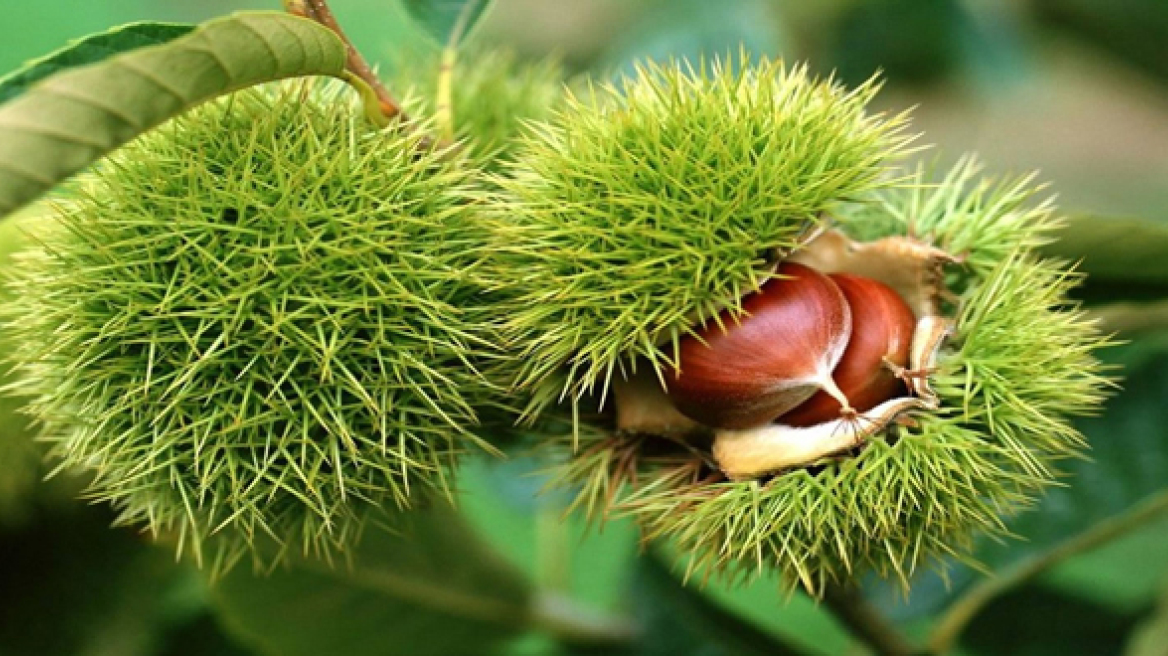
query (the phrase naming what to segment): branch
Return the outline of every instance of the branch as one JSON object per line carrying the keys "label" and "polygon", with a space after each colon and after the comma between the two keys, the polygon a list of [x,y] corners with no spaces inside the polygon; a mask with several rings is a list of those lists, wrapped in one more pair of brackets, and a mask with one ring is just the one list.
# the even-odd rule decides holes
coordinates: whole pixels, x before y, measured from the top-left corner
{"label": "branch", "polygon": [[837,619],[841,621],[855,637],[862,641],[882,656],[910,656],[920,651],[915,647],[865,600],[855,585],[829,585],[824,590],[823,601]]}
{"label": "branch", "polygon": [[1093,549],[1142,526],[1168,509],[1168,489],[1148,497],[1124,513],[1101,522],[1050,550],[998,576],[981,581],[950,607],[933,631],[929,643],[931,653],[944,654],[953,647],[968,624],[996,597],[1031,580],[1048,569],[1072,557]]}
{"label": "branch", "polygon": [[537,592],[532,601],[530,619],[531,628],[541,630],[569,645],[599,647],[623,647],[635,642],[641,629],[634,623],[624,618],[608,615],[580,605],[567,596],[546,590]]}
{"label": "branch", "polygon": [[384,86],[345,34],[330,9],[326,0],[282,0],[286,12],[315,21],[334,32],[345,45],[347,53],[346,70],[367,85],[374,95],[380,112],[386,121],[395,118],[408,120],[398,103]]}

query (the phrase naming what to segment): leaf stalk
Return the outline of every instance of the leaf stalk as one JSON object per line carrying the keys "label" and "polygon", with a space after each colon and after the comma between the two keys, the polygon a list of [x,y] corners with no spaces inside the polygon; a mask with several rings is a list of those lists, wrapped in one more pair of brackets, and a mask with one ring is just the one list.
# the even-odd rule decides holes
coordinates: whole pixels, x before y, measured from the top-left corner
{"label": "leaf stalk", "polygon": [[288,13],[312,20],[333,31],[343,42],[347,51],[346,70],[364,83],[366,87],[357,86],[367,104],[375,106],[382,119],[376,122],[383,126],[393,119],[408,120],[397,101],[382,83],[345,33],[329,7],[327,0],[282,0],[284,8]]}

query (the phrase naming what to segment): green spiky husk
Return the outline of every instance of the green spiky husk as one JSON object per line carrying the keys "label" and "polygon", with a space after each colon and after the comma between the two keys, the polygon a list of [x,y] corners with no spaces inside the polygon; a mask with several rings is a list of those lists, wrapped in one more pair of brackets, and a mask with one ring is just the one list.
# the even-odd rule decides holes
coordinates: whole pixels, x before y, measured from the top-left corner
{"label": "green spiky husk", "polygon": [[[41,465],[42,451],[33,441],[33,430],[28,419],[18,412],[24,402],[9,389],[17,381],[9,370],[9,366],[0,361],[0,526],[20,518],[26,509],[29,496],[43,473]],[[0,273],[11,267],[13,253],[25,247],[29,240],[25,231],[37,217],[24,215],[0,222]],[[0,330],[0,360],[15,349],[15,343],[6,332]],[[5,289],[0,285],[0,307],[14,301]]]}
{"label": "green spiky husk", "polygon": [[250,551],[262,560],[289,550],[328,555],[355,541],[369,513],[408,506],[418,494],[449,490],[448,477],[460,452],[488,445],[475,433],[476,406],[489,407],[502,397],[477,374],[472,362],[494,357],[494,348],[476,332],[478,295],[472,280],[484,242],[465,197],[469,174],[454,155],[424,148],[418,129],[371,132],[342,86],[303,81],[239,93],[196,110],[152,132],[106,161],[61,206],[44,247],[22,257],[11,287],[17,301],[3,309],[4,329],[13,333],[30,408],[63,465],[93,472],[91,495],[121,509],[121,520],[173,538],[202,559],[206,542],[213,540],[215,564],[223,568]]}
{"label": "green spiky husk", "polygon": [[504,191],[495,207],[496,243],[511,298],[505,324],[524,365],[514,376],[518,387],[531,395],[530,417],[565,396],[577,399],[594,392],[603,395],[614,376],[640,364],[662,370],[672,360],[677,341],[702,321],[736,305],[745,292],[756,288],[770,275],[775,253],[794,247],[802,235],[822,222],[825,213],[886,183],[883,163],[901,153],[909,140],[902,134],[903,119],[866,115],[863,108],[878,87],[873,82],[850,92],[829,81],[815,80],[805,69],[774,62],[750,63],[744,57],[690,69],[680,64],[650,65],[618,83],[599,86],[580,97],[569,94],[562,109],[521,137],[514,164],[498,182]]}
{"label": "green spiky husk", "polygon": [[561,454],[579,442],[579,451],[557,470],[562,483],[579,487],[576,505],[595,516],[633,516],[649,539],[672,539],[691,570],[738,580],[776,570],[788,585],[801,585],[814,594],[869,570],[907,582],[916,567],[948,557],[969,560],[975,536],[1006,534],[1004,518],[1024,509],[1039,492],[1056,479],[1059,460],[1079,454],[1085,444],[1068,419],[1095,411],[1111,384],[1092,352],[1108,342],[1066,297],[1079,280],[1062,262],[1037,259],[1031,249],[1047,240],[1056,222],[1047,203],[1034,204],[1029,180],[977,181],[977,167],[966,159],[938,184],[930,184],[922,168],[904,186],[879,193],[874,202],[839,212],[840,227],[864,239],[911,234],[964,256],[964,266],[952,268],[949,286],[960,293],[954,336],[947,342],[931,380],[942,401],[939,412],[914,415],[916,426],[895,426],[870,439],[864,450],[758,481],[722,482],[707,452],[698,447],[672,448],[658,438],[614,436],[595,424],[559,441]]}

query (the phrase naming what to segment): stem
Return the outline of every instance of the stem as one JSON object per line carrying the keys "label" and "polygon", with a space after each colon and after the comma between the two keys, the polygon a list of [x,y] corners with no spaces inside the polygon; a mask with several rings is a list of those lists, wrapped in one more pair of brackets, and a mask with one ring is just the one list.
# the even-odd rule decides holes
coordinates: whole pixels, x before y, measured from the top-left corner
{"label": "stem", "polygon": [[481,1],[470,1],[464,6],[458,16],[442,52],[437,82],[435,118],[440,140],[448,142],[455,138],[455,129],[453,95],[453,80],[457,59],[458,46],[469,24],[471,16],[477,9]]}
{"label": "stem", "polygon": [[346,70],[364,82],[373,93],[379,111],[386,121],[394,118],[407,119],[400,106],[374,73],[368,64],[345,34],[330,9],[327,0],[283,0],[283,6],[287,12],[315,21],[334,32],[344,43],[347,53]]}
{"label": "stem", "polygon": [[1031,580],[1048,569],[1074,556],[1090,550],[1138,528],[1168,509],[1168,489],[1148,497],[1124,513],[1101,522],[1039,556],[1029,560],[994,578],[985,579],[973,587],[960,599],[951,606],[933,631],[929,644],[931,652],[939,654],[945,653],[953,647],[968,624],[996,597]]}
{"label": "stem", "polygon": [[832,612],[848,629],[854,636],[865,643],[881,656],[908,656],[920,652],[906,638],[871,606],[862,596],[858,587],[851,585],[829,585],[824,590],[823,601]]}
{"label": "stem", "polygon": [[448,46],[442,52],[437,82],[435,114],[435,120],[439,138],[445,141],[453,140],[455,133],[453,98],[453,76],[457,55],[456,50]]}

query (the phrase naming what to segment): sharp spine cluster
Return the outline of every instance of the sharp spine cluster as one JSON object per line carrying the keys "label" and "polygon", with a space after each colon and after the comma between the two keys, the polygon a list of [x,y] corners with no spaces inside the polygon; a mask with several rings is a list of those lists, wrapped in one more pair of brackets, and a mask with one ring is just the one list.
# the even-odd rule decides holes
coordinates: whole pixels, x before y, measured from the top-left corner
{"label": "sharp spine cluster", "polygon": [[[218,568],[249,554],[268,564],[295,550],[329,556],[356,541],[367,517],[450,491],[448,476],[463,451],[492,450],[521,411],[535,437],[563,450],[562,480],[578,488],[577,504],[597,514],[630,514],[649,538],[674,539],[693,567],[733,577],[771,570],[815,593],[866,568],[905,580],[925,560],[969,553],[976,534],[1004,534],[1002,519],[1055,479],[1057,461],[1084,447],[1069,418],[1097,408],[1110,383],[1091,351],[1108,343],[1066,298],[1077,276],[1033,253],[1058,224],[1047,201],[1035,202],[1031,178],[980,181],[977,162],[966,158],[934,185],[927,170],[894,168],[910,145],[905,117],[867,114],[876,82],[848,91],[799,67],[739,57],[713,63],[644,65],[630,77],[561,98],[558,68],[534,69],[513,88],[514,61],[489,58],[472,79],[478,94],[458,96],[462,152],[429,150],[414,130],[369,134],[349,105],[311,82],[243,92],[178,120],[119,153],[73,190],[38,249],[23,258],[0,318],[19,344],[20,388],[64,464],[94,473],[92,496],[115,503],[125,522],[140,523],[201,555],[212,546]],[[710,332],[748,325],[751,296],[800,264],[825,276],[860,275],[865,298],[885,294],[868,283],[886,284],[917,320],[905,365],[899,327],[882,330],[861,370],[894,375],[896,386],[861,403],[842,373],[863,312],[841,294],[849,331],[832,327],[799,375],[803,390],[779,404],[711,411],[702,392],[686,403],[675,379]],[[879,419],[860,450],[836,429],[857,410]],[[496,116],[476,102],[492,94],[505,94],[507,110]],[[781,414],[806,427],[774,426]],[[881,301],[879,315],[904,315]],[[516,141],[519,119],[533,119]]]}
{"label": "sharp spine cluster", "polygon": [[65,465],[93,473],[92,497],[113,502],[126,523],[141,524],[203,557],[207,547],[222,568],[249,552],[265,563],[298,551],[328,555],[356,541],[367,514],[385,517],[429,495],[447,493],[457,456],[468,450],[494,449],[476,432],[476,408],[502,404],[502,395],[476,372],[477,362],[499,356],[479,327],[479,290],[471,276],[483,255],[481,238],[467,208],[468,175],[452,154],[428,150],[405,131],[370,132],[340,88],[310,81],[240,92],[176,120],[118,153],[76,188],[77,199],[64,200],[43,248],[23,256],[12,284],[16,301],[3,307],[4,330],[18,337],[23,390],[32,395],[31,410]]}
{"label": "sharp spine cluster", "polygon": [[739,59],[689,67],[676,63],[644,65],[634,76],[569,97],[547,122],[533,125],[517,147],[515,161],[497,181],[502,190],[492,212],[499,263],[511,299],[506,305],[506,332],[518,347],[517,388],[530,396],[530,417],[564,400],[579,401],[592,394],[605,397],[614,381],[631,374],[630,361],[639,361],[662,376],[674,362],[678,341],[727,309],[740,313],[739,300],[766,280],[773,267],[772,254],[796,247],[844,199],[859,197],[888,184],[885,165],[905,152],[911,139],[903,133],[905,118],[867,115],[863,108],[879,86],[872,82],[850,92],[831,81],[817,80],[805,68]]}
{"label": "sharp spine cluster", "polygon": [[[899,122],[862,115],[872,87],[850,95],[812,80],[801,70],[764,63],[740,67],[657,65],[583,100],[573,99],[548,123],[533,130],[501,185],[507,221],[496,220],[503,263],[530,276],[514,278],[508,327],[524,365],[514,379],[533,396],[529,414],[575,416],[574,405],[598,409],[559,442],[566,453],[560,481],[579,488],[576,505],[600,516],[631,515],[649,538],[673,539],[692,567],[737,578],[776,569],[788,583],[817,592],[866,568],[906,581],[915,568],[944,556],[968,557],[975,535],[1004,533],[1002,516],[1016,511],[1056,478],[1056,462],[1084,446],[1070,419],[1099,407],[1110,384],[1093,351],[1109,343],[1066,298],[1078,278],[1062,263],[1040,259],[1033,253],[1060,223],[1029,178],[980,180],[978,163],[966,157],[935,184],[927,167],[904,171],[891,164],[905,146]],[[686,351],[723,328],[730,333],[753,318],[742,307],[766,283],[778,260],[807,264],[825,273],[852,273],[887,284],[916,319],[906,359],[888,362],[904,393],[869,409],[881,419],[860,450],[847,443],[798,455],[804,437],[828,445],[844,418],[771,432],[773,417],[749,417],[737,428],[684,401],[676,408],[665,393],[678,366],[686,376]],[[772,457],[776,436],[794,458],[776,468],[747,463],[740,480],[726,481],[718,470],[735,433],[743,433]],[[770,122],[775,116],[813,116],[824,108],[822,120]],[[753,184],[749,175],[762,170],[779,185]],[[777,97],[791,113],[771,111]],[[795,169],[823,174],[800,179]]]}

